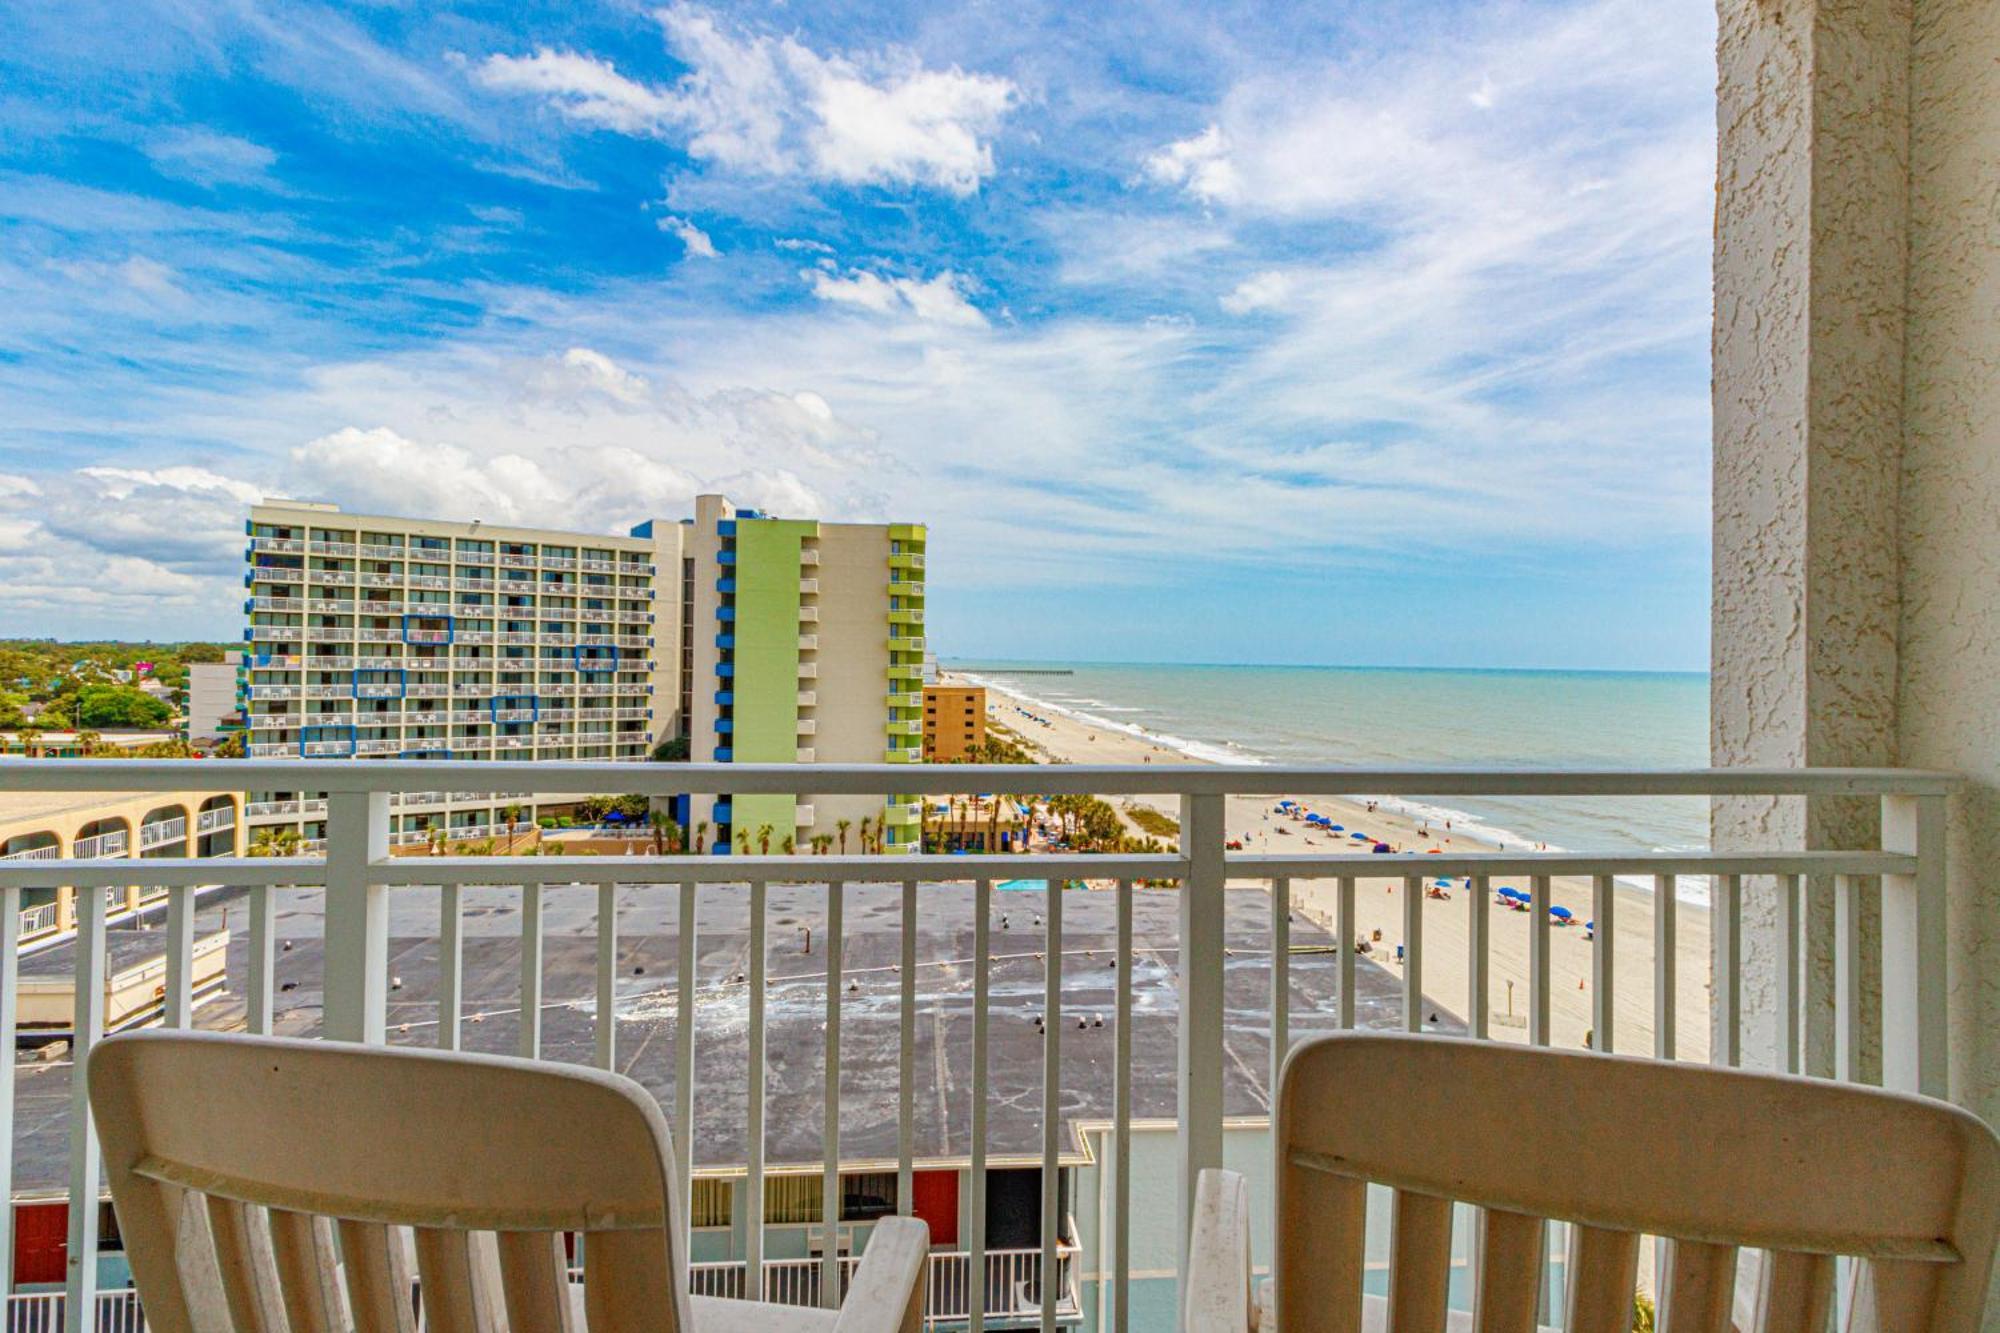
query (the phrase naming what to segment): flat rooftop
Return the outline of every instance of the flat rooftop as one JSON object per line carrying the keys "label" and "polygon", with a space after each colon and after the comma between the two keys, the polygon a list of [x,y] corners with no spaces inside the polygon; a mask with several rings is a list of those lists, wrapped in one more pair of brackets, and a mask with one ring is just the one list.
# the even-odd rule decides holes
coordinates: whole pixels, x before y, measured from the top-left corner
{"label": "flat rooftop", "polygon": [[[825,886],[772,886],[768,903],[766,1160],[773,1169],[819,1163],[824,1086]],[[901,891],[898,885],[851,885],[846,889],[839,1101],[843,1163],[894,1162],[897,1145]],[[968,884],[920,885],[914,1100],[917,1159],[956,1160],[970,1153],[973,889]],[[738,1169],[746,1158],[748,890],[741,886],[703,886],[698,897],[694,1160],[699,1169]],[[1044,1012],[1044,890],[994,892],[987,1099],[989,1159],[1040,1159],[1043,1042],[1033,1020]],[[672,1107],[677,1036],[678,884],[620,888],[617,1066]],[[1115,896],[1108,891],[1072,890],[1065,894],[1061,1117],[1070,1122],[1110,1117],[1115,1043]],[[1234,1117],[1269,1113],[1269,900],[1260,888],[1227,892],[1225,1112]],[[1170,1120],[1175,1113],[1177,893],[1140,890],[1134,898],[1133,1116]],[[464,1049],[515,1054],[520,1026],[519,892],[515,889],[469,889],[464,893]],[[585,1065],[595,1053],[596,886],[553,886],[545,891],[543,1056]],[[405,888],[391,892],[390,1042],[434,1046],[437,1034],[437,892]],[[20,1194],[56,1194],[66,1189],[69,1063],[26,1060],[17,1069],[15,1181]],[[282,1035],[318,1036],[322,1022],[323,916],[320,890],[278,890],[276,1030]],[[1324,932],[1300,915],[1292,922],[1292,1024],[1296,1036],[1333,1030],[1337,959]],[[196,932],[230,927],[229,989],[196,1010],[200,1028],[241,1030],[248,908],[242,889],[205,896]],[[1356,960],[1358,1024],[1367,1028],[1401,1026],[1401,981],[1364,958]],[[108,933],[120,964],[159,953],[160,909]],[[36,976],[71,968],[69,944],[34,954],[23,969]],[[1433,1005],[1439,1031],[1463,1031],[1456,1015]]]}

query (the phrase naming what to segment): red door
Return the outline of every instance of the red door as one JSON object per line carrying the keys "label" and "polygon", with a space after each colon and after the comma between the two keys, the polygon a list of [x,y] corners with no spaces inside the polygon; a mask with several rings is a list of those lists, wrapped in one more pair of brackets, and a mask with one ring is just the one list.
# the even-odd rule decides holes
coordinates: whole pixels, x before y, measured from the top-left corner
{"label": "red door", "polygon": [[66,1279],[67,1201],[15,1204],[15,1238],[14,1279],[17,1284],[46,1283],[63,1283]]}
{"label": "red door", "polygon": [[912,1182],[912,1203],[915,1216],[928,1225],[933,1248],[955,1248],[958,1241],[959,1195],[959,1171],[950,1169],[914,1170]]}

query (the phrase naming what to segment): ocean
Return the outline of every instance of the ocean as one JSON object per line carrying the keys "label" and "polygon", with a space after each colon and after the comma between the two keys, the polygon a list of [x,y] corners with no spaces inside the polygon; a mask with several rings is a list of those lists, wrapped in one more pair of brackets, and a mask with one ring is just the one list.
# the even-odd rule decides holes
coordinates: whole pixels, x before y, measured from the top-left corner
{"label": "ocean", "polygon": [[[1704,767],[1708,764],[1708,676],[1676,673],[946,661],[947,669],[1084,721],[1139,734],[1206,761],[1234,764],[1419,766]],[[1454,798],[1436,801],[1401,799],[1391,804],[1512,845],[1542,844],[1571,851],[1694,850],[1707,848],[1707,801],[1702,798]]]}

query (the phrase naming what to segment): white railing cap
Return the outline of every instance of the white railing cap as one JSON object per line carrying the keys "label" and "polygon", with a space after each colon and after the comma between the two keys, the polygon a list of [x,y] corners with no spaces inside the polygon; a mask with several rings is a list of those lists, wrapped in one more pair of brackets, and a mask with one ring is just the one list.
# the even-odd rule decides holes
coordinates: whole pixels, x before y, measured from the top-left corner
{"label": "white railing cap", "polygon": [[785,794],[803,792],[876,795],[919,787],[955,792],[1032,790],[1040,793],[1226,795],[1507,795],[1512,796],[1949,795],[1963,780],[1949,772],[1887,768],[1726,768],[1704,769],[1399,768],[1172,765],[667,764],[447,761],[175,760],[48,759],[0,767],[0,791],[180,790],[189,786],[254,790],[304,786],[327,791],[391,791],[432,787],[443,775],[477,773],[480,783],[545,793],[627,791],[663,794],[698,793]]}

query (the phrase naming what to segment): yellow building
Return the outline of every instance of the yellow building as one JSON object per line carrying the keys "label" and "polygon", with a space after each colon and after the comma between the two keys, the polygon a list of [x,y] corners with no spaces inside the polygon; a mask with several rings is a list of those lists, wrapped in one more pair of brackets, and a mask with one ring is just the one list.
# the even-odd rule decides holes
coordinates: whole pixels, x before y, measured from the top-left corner
{"label": "yellow building", "polygon": [[986,691],[984,687],[934,684],[924,686],[923,749],[926,762],[952,762],[976,759],[983,748],[986,737]]}
{"label": "yellow building", "polygon": [[[233,856],[242,854],[242,798],[237,792],[192,791],[123,793],[13,792],[0,794],[0,859],[128,858]],[[24,940],[74,928],[73,889],[28,892],[24,897],[21,934]],[[136,884],[106,891],[111,912],[135,910],[145,901],[164,896],[164,890]],[[135,881],[145,878],[135,867]]]}

